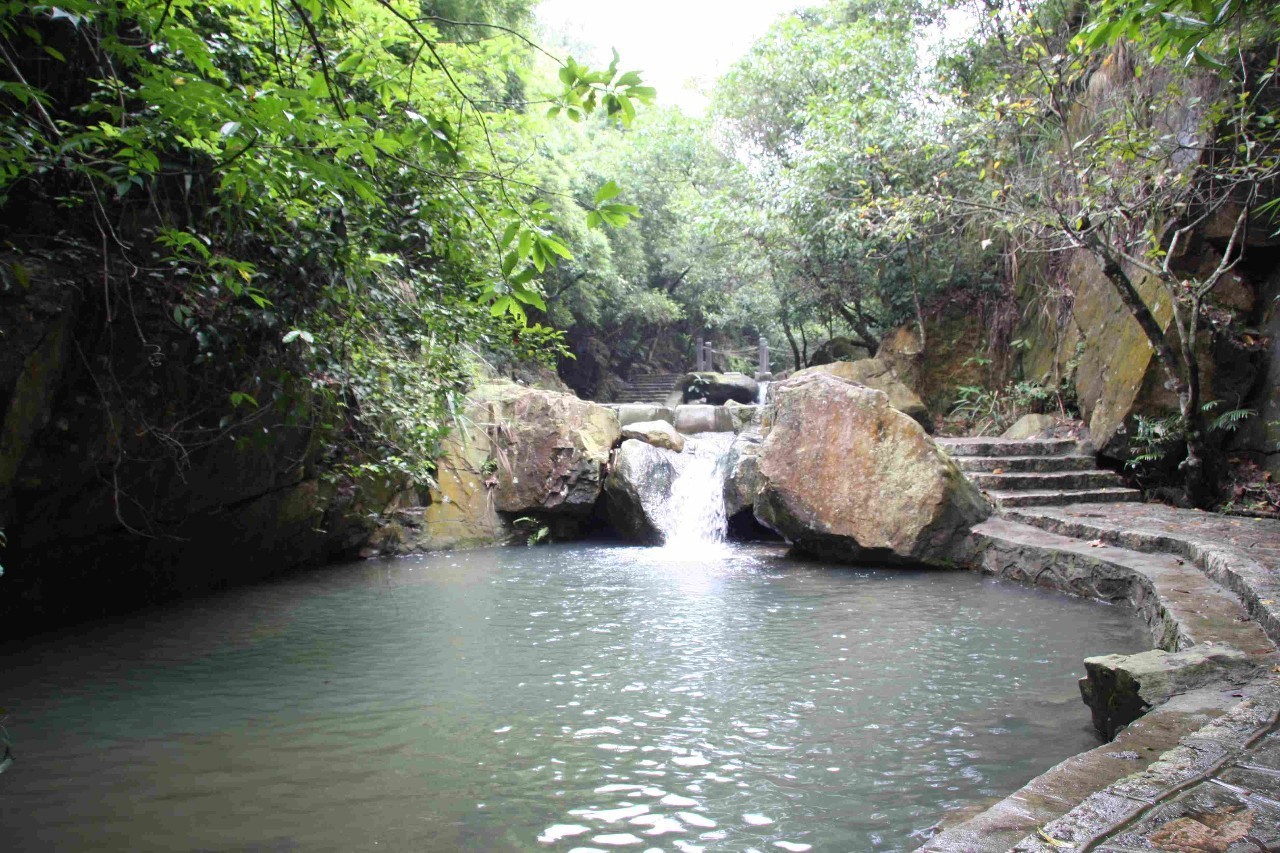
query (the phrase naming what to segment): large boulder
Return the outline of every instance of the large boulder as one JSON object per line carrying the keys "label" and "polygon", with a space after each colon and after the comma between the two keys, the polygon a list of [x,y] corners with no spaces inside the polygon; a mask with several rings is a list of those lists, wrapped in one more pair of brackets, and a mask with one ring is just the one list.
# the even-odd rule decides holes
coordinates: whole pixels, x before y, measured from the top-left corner
{"label": "large boulder", "polygon": [[923,402],[898,376],[888,363],[879,359],[870,358],[852,362],[840,361],[810,367],[796,372],[792,378],[821,373],[858,383],[885,393],[889,399],[889,405],[916,420],[927,432],[932,432],[933,426],[929,411]]}
{"label": "large boulder", "polygon": [[572,395],[507,384],[482,386],[470,396],[481,407],[476,420],[486,428],[493,448],[494,503],[497,511],[511,513],[589,514],[601,492],[605,469],[611,449],[621,439],[617,414],[608,407],[579,399]]}
{"label": "large boulder", "polygon": [[672,424],[664,420],[657,420],[630,424],[622,427],[622,436],[623,440],[633,439],[641,441],[659,448],[671,450],[678,453],[684,449],[685,443],[684,437],[676,431]]}
{"label": "large boulder", "polygon": [[664,540],[661,533],[662,515],[666,510],[673,483],[677,474],[675,463],[676,454],[641,441],[630,439],[623,442],[615,453],[604,487],[606,512],[616,531],[625,538],[644,544],[659,544]]}
{"label": "large boulder", "polygon": [[970,527],[988,517],[991,507],[945,453],[941,452],[918,423],[889,405],[888,394],[823,373],[811,373],[773,385],[763,421],[764,440],[759,451],[760,491],[753,510],[757,519],[792,542],[800,551],[852,561],[909,562],[954,565],[955,549]]}
{"label": "large boulder", "polygon": [[731,400],[744,404],[752,404],[756,402],[759,392],[759,384],[751,377],[741,373],[694,372],[685,375],[679,382],[683,402],[703,402],[713,405],[722,405]]}

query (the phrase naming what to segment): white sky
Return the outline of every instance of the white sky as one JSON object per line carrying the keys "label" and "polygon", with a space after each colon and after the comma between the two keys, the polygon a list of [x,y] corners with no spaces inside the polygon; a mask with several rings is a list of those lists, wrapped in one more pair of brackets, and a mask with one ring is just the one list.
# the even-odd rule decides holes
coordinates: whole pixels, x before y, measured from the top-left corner
{"label": "white sky", "polygon": [[780,15],[813,3],[805,0],[649,0],[626,5],[608,0],[543,0],[537,10],[538,18],[549,31],[563,33],[575,41],[597,48],[596,56],[576,58],[598,65],[609,60],[609,48],[616,48],[621,56],[621,70],[640,70],[645,82],[658,88],[658,102],[677,105],[687,112],[698,113],[706,107],[706,94],[717,77],[724,73]]}

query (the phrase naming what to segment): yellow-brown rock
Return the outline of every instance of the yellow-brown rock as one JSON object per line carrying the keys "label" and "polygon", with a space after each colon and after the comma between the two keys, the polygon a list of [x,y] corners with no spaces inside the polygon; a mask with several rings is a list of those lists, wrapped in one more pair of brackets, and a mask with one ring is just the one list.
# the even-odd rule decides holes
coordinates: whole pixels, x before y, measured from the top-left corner
{"label": "yellow-brown rock", "polygon": [[928,408],[919,397],[907,386],[887,363],[878,359],[872,358],[855,361],[838,361],[806,368],[794,373],[791,378],[796,378],[817,373],[824,373],[881,391],[888,395],[889,405],[911,417],[923,426],[926,431],[932,432],[933,427]]}
{"label": "yellow-brown rock", "polygon": [[944,565],[952,563],[955,547],[971,527],[991,514],[990,505],[916,422],[890,406],[887,394],[822,373],[813,373],[774,384],[763,421],[764,439],[759,452],[760,491],[755,501],[755,518],[787,538],[801,551],[852,561],[920,562]]}
{"label": "yellow-brown rock", "polygon": [[479,406],[477,422],[489,432],[496,483],[493,491],[496,509],[500,512],[541,512],[589,514],[600,494],[610,451],[621,440],[617,413],[607,407],[566,394],[509,384],[481,386],[470,396]]}

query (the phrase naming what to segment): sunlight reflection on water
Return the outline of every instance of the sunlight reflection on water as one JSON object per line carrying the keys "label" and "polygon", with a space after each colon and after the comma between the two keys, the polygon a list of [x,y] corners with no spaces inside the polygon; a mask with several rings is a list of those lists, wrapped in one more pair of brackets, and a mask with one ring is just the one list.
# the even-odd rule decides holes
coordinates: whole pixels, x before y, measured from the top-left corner
{"label": "sunlight reflection on water", "polygon": [[1140,622],[1124,611],[957,573],[855,570],[784,560],[772,547],[652,548],[577,545],[483,550],[334,568],[149,613],[0,652],[8,730],[18,761],[0,779],[0,820],[12,849],[370,849],[522,851],[585,848],[899,850],[915,846],[910,834],[933,824],[942,809],[999,795],[1094,741],[1074,684],[1084,655],[1143,647]]}

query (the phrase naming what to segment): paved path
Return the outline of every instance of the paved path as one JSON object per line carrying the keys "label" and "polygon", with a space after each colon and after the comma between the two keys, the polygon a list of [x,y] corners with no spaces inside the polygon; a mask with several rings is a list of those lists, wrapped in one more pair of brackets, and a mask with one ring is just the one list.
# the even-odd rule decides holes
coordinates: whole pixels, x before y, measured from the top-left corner
{"label": "paved path", "polygon": [[1008,509],[1004,517],[1075,538],[1100,541],[1137,551],[1176,554],[1194,562],[1204,573],[1237,594],[1251,615],[1276,644],[1280,644],[1280,521],[1234,517],[1149,503],[1073,504],[1062,506]]}
{"label": "paved path", "polygon": [[1280,671],[1272,644],[1280,645],[1280,521],[1240,518],[1144,503],[1103,502],[1040,506],[1003,506],[1000,515],[974,530],[972,567],[996,574],[1108,600],[1127,600],[1147,617],[1156,644],[1175,649],[1188,643],[1217,642],[1242,647],[1264,664],[1260,675],[1245,686],[1221,685],[1178,695],[1134,722],[1112,742],[1062,763],[988,810],[936,837],[923,849],[951,853],[1010,851],[1024,853],[1174,851],[1202,853],[1280,852]]}

